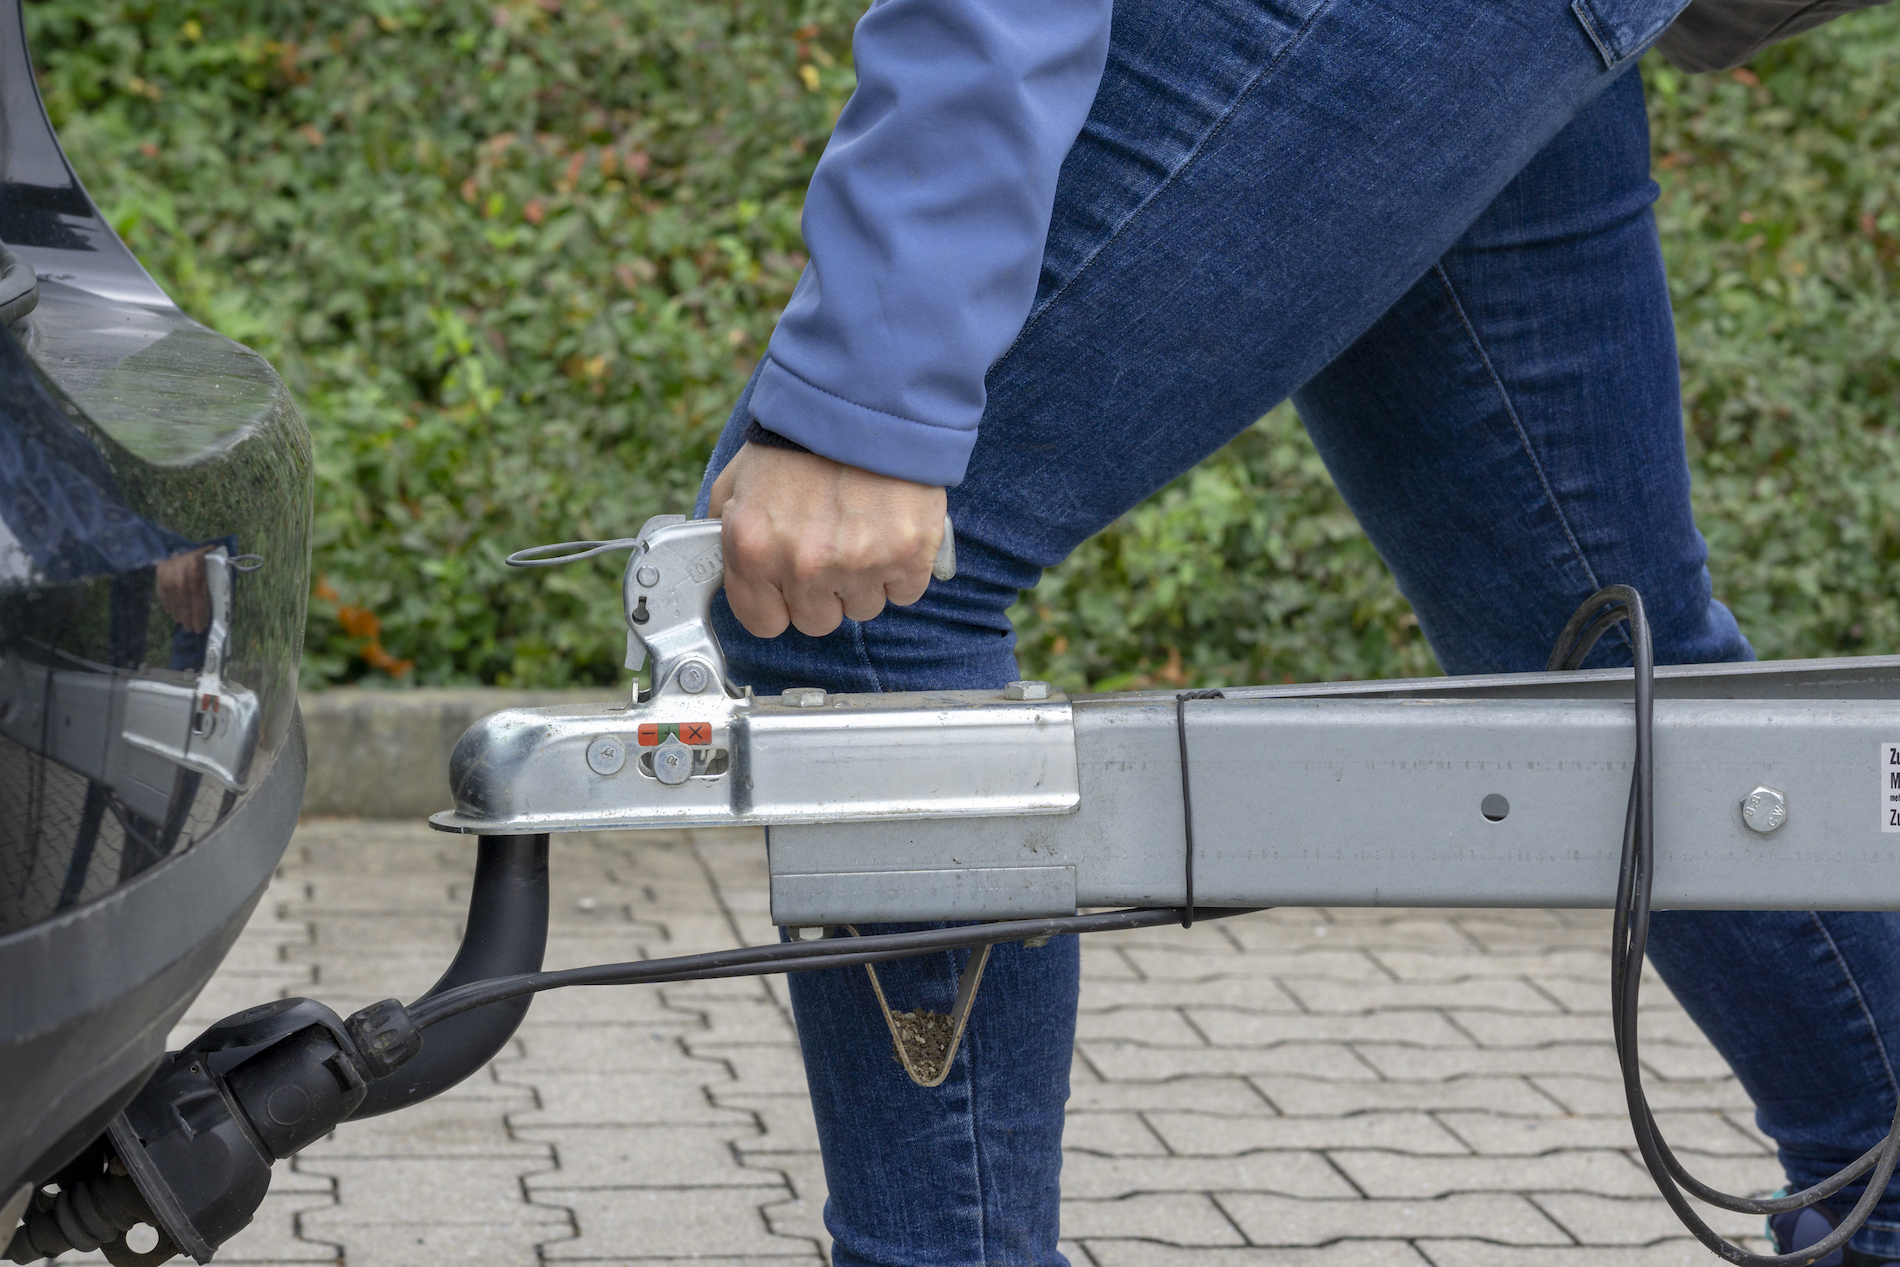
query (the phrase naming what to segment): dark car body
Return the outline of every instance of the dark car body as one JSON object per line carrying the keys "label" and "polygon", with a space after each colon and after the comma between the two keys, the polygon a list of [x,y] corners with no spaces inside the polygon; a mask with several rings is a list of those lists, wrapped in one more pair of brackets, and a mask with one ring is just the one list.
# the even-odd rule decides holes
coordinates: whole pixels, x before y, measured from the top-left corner
{"label": "dark car body", "polygon": [[263,358],[186,317],[147,274],[105,221],[68,164],[39,99],[17,0],[0,0],[0,391],[0,1210],[27,1184],[45,1181],[103,1129],[158,1064],[168,1034],[236,938],[287,844],[301,801],[305,764],[295,690],[309,577],[312,477],[308,434],[281,380]]}

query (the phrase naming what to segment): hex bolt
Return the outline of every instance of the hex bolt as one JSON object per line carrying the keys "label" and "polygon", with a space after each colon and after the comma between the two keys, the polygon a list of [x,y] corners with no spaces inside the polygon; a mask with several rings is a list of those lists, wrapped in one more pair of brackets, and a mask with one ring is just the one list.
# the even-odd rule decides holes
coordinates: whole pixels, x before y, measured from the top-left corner
{"label": "hex bolt", "polygon": [[821,688],[811,687],[793,687],[785,689],[781,694],[780,701],[783,706],[798,708],[815,708],[825,705],[827,693]]}
{"label": "hex bolt", "polygon": [[586,750],[587,765],[598,775],[609,776],[618,773],[626,763],[626,745],[618,736],[601,736],[594,739]]}
{"label": "hex bolt", "polygon": [[1741,812],[1745,823],[1751,830],[1764,835],[1775,831],[1786,822],[1788,815],[1787,800],[1783,793],[1765,785],[1758,785],[1741,801]]}
{"label": "hex bolt", "polygon": [[676,738],[668,738],[655,749],[653,757],[653,767],[656,778],[665,786],[680,786],[692,775],[694,760],[692,750]]}
{"label": "hex bolt", "polygon": [[640,586],[650,588],[659,584],[660,576],[659,570],[649,565],[639,567],[635,574],[637,582]]}
{"label": "hex bolt", "polygon": [[1047,700],[1051,694],[1051,688],[1047,682],[1036,680],[1019,680],[1007,684],[1003,691],[1004,699],[1012,701],[1038,701]]}
{"label": "hex bolt", "polygon": [[681,689],[691,694],[698,694],[706,689],[710,681],[710,677],[704,665],[690,661],[679,670],[676,680]]}

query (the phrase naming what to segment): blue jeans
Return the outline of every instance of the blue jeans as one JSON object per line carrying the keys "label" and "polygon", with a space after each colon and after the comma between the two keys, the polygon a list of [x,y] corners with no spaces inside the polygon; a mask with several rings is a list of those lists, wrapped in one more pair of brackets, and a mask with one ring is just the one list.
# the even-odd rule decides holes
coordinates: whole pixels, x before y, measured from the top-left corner
{"label": "blue jeans", "polygon": [[[1005,608],[1080,543],[1291,395],[1345,497],[1390,567],[1449,673],[1538,670],[1572,608],[1601,584],[1635,584],[1650,606],[1659,663],[1752,658],[1729,611],[1715,600],[1690,505],[1671,317],[1650,203],[1647,127],[1633,58],[1674,14],[1675,0],[1469,0],[1391,7],[1368,0],[1129,0],[1117,7],[1109,67],[1086,130],[1065,162],[1038,298],[1020,339],[990,371],[988,407],[968,478],[950,493],[961,572],[914,604],[823,637],[750,638],[722,606],[715,615],[736,675],[766,691],[800,683],[854,691],[996,686],[1017,676]],[[1073,938],[997,949],[951,1077],[936,1091],[914,1088],[896,1062],[861,969],[798,974],[791,986],[832,1197],[826,1209],[838,1264],[1056,1264],[1059,1150],[1079,976]],[[1900,930],[1889,915],[1660,913],[1650,945],[1658,969],[1741,1076],[1796,1185],[1856,1156],[1885,1130],[1896,1096],[1888,1039],[1900,1039]],[[963,954],[944,954],[881,968],[893,1006],[949,1010]],[[1856,1246],[1900,1256],[1900,1204],[1889,1199]],[[714,456],[709,480],[735,452],[747,413],[743,398]],[[1621,637],[1601,641],[1591,664],[1629,663]]]}

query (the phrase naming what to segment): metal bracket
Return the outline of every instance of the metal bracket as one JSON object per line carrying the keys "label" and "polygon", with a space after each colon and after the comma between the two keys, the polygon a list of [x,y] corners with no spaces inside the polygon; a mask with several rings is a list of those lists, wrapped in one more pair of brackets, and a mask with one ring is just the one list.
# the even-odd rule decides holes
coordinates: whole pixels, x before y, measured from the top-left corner
{"label": "metal bracket", "polygon": [[[917,1086],[928,1089],[941,1085],[947,1078],[960,1045],[991,949],[986,943],[971,950],[969,961],[959,976],[956,998],[947,1020],[949,1032],[941,1054],[925,1052],[931,1063],[923,1065],[912,1055],[902,1026],[889,1004],[873,963],[864,964],[878,1005],[890,1031],[897,1058],[907,1074]],[[902,1015],[914,1021],[921,1020],[921,1007]],[[861,936],[855,926],[839,925],[853,937]]]}

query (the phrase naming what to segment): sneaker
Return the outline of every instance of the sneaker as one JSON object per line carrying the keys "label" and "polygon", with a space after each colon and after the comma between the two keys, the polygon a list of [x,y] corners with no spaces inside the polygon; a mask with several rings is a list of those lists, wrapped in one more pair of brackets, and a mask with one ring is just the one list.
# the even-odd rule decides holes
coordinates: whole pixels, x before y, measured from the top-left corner
{"label": "sneaker", "polygon": [[[1778,1253],[1787,1254],[1817,1243],[1838,1226],[1838,1218],[1826,1205],[1817,1205],[1803,1210],[1768,1216],[1767,1231]],[[1812,1267],[1900,1267],[1900,1259],[1877,1258],[1848,1247],[1836,1251],[1817,1261]]]}

